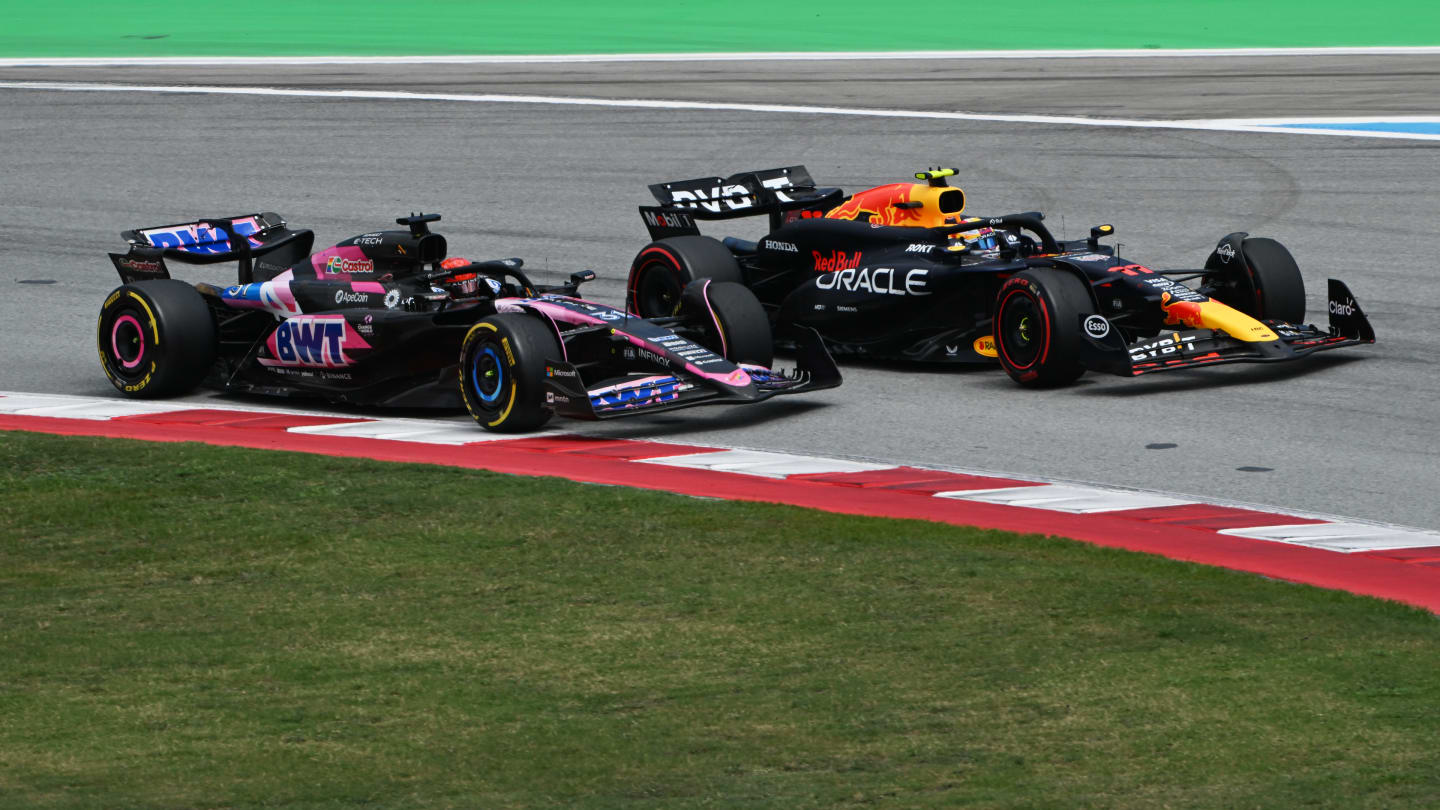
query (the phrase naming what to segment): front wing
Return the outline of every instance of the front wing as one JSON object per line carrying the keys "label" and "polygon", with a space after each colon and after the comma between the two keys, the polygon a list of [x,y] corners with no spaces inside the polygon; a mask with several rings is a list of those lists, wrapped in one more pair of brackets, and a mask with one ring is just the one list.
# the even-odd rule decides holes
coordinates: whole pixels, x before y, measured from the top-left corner
{"label": "front wing", "polygon": [[1118,329],[1110,328],[1109,321],[1098,315],[1084,315],[1080,317],[1081,361],[1088,369],[1126,376],[1135,376],[1162,371],[1235,363],[1282,362],[1298,359],[1321,351],[1376,342],[1373,329],[1344,283],[1331,279],[1329,283],[1329,330],[1308,324],[1292,324],[1275,321],[1264,322],[1278,335],[1278,340],[1266,342],[1249,342],[1238,340],[1220,331],[1205,329],[1166,332],[1126,345]]}
{"label": "front wing", "polygon": [[797,366],[793,371],[783,372],[759,366],[741,365],[752,381],[747,386],[730,386],[688,374],[660,374],[634,375],[601,381],[591,386],[583,386],[577,369],[568,363],[550,362],[545,380],[547,404],[557,415],[579,419],[596,420],[671,410],[703,404],[752,404],[780,395],[807,393],[841,385],[841,375],[818,333],[807,328],[797,346]]}

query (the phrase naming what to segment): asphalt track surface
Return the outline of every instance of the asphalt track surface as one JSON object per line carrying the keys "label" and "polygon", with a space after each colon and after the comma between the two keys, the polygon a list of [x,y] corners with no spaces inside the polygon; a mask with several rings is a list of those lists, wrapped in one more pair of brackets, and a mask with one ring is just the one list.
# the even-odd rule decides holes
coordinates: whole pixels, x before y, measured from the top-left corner
{"label": "asphalt track surface", "polygon": [[[848,365],[843,388],[748,408],[700,408],[650,418],[557,426],[589,434],[837,455],[1129,486],[1440,529],[1436,439],[1440,413],[1434,211],[1440,210],[1440,147],[1433,143],[1357,138],[718,111],[0,89],[0,285],[0,390],[110,396],[94,351],[94,318],[103,296],[118,283],[103,253],[121,248],[120,229],[264,209],[281,212],[328,244],[417,210],[442,212],[452,253],[477,258],[521,256],[542,282],[588,267],[600,274],[586,296],[619,304],[630,258],[647,240],[634,207],[648,202],[646,183],[804,162],[821,182],[852,189],[899,180],[925,165],[958,165],[974,213],[1045,210],[1052,228],[1074,238],[1099,222],[1115,223],[1125,255],[1157,268],[1198,267],[1219,236],[1238,229],[1279,239],[1294,251],[1309,284],[1310,318],[1324,323],[1324,278],[1345,279],[1371,318],[1381,342],[1286,366],[1232,366],[1129,380],[1092,374],[1063,391],[1023,392],[1000,373]],[[1153,118],[1425,114],[1440,87],[1440,58],[1353,57],[1297,58],[818,63],[694,63],[367,68],[3,69],[0,81],[75,81],[544,94]],[[220,268],[199,268],[187,280],[229,280]],[[759,221],[708,230],[754,236]]]}

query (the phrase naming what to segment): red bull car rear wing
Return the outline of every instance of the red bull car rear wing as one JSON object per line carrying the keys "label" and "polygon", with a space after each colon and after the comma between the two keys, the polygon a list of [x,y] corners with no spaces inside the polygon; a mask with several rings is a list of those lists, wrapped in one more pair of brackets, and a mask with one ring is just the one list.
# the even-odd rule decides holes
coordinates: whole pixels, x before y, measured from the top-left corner
{"label": "red bull car rear wing", "polygon": [[716,176],[649,185],[660,206],[639,206],[640,212],[652,239],[699,233],[694,220],[719,220],[770,214],[772,229],[780,226],[787,212],[812,209],[821,210],[833,207],[843,199],[843,192],[838,188],[818,188],[805,166],[793,166],[739,173],[726,178]]}

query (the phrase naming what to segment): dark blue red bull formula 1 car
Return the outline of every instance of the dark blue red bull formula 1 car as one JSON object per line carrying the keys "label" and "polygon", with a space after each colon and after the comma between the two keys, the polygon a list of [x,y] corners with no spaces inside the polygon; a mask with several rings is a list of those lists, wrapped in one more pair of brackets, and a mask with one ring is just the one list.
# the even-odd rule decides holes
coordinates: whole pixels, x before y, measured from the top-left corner
{"label": "dark blue red bull formula 1 car", "polygon": [[[663,318],[645,319],[577,297],[577,287],[595,274],[581,271],[560,287],[539,288],[523,273],[520,259],[478,262],[446,257],[446,239],[428,229],[434,214],[398,218],[403,229],[368,232],[311,255],[313,232],[292,229],[274,212],[125,231],[129,252],[110,255],[123,283],[105,299],[98,322],[98,347],[103,369],[116,388],[131,398],[179,395],[202,383],[227,391],[310,396],[358,404],[427,408],[466,408],[484,428],[498,432],[537,429],[553,414],[584,419],[601,419],[711,403],[747,403],[840,385],[840,376],[817,334],[800,334],[799,368],[790,374],[773,371],[770,326],[755,296],[739,285],[707,280],[688,287],[679,306]],[[196,264],[237,262],[239,278],[232,284],[187,283],[170,278],[167,260]]]}
{"label": "dark blue red bull formula 1 car", "polygon": [[[1093,227],[1087,240],[1056,241],[1038,211],[994,217],[966,217],[964,191],[947,185],[954,168],[917,173],[916,182],[884,185],[846,196],[839,188],[818,188],[803,165],[650,186],[660,205],[639,208],[653,242],[640,251],[630,268],[628,310],[647,318],[677,312],[685,285],[704,278],[744,284],[756,293],[779,333],[794,327],[814,328],[837,354],[946,363],[999,363],[1017,383],[1032,387],[1070,384],[1088,369],[1129,376],[1223,363],[1284,361],[1325,350],[1374,341],[1373,329],[1344,283],[1329,280],[1327,328],[1305,324],[1305,286],[1293,257],[1279,242],[1242,233],[1225,235],[1201,269],[1162,272],[1119,256],[1100,240],[1115,233],[1110,224]],[[769,214],[771,231],[758,241],[702,236],[695,222]]]}

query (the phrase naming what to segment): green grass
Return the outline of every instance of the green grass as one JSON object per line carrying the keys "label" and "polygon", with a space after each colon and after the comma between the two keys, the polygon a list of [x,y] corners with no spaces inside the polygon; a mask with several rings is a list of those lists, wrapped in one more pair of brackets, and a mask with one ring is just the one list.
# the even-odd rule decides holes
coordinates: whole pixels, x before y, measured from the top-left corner
{"label": "green grass", "polygon": [[893,5],[847,0],[818,3],[765,0],[670,0],[664,3],[635,0],[515,2],[496,0],[450,0],[401,4],[368,0],[259,0],[223,10],[199,7],[187,0],[59,0],[47,3],[10,3],[0,33],[0,57],[383,55],[899,50],[955,50],[1440,45],[1440,19],[1432,0],[1379,0],[1361,6],[1340,0],[1100,0],[1036,0],[1009,10],[966,5],[946,0],[919,0]]}
{"label": "green grass", "polygon": [[431,467],[221,448],[0,433],[0,806],[7,808],[690,807],[1431,807],[1440,791],[1440,623],[1431,614],[1389,603],[1053,539]]}

